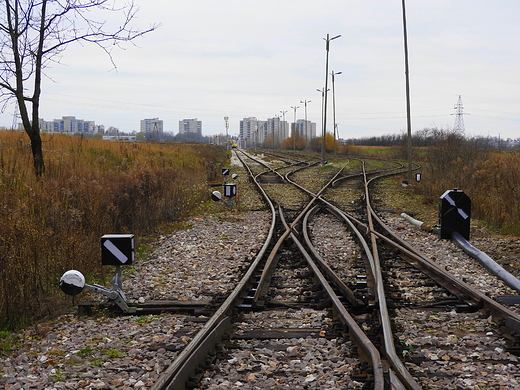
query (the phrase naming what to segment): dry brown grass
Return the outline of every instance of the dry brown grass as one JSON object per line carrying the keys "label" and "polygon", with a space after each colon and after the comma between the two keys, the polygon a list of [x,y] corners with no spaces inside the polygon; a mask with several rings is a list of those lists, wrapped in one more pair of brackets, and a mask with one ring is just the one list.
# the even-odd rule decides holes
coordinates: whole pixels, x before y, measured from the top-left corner
{"label": "dry brown grass", "polygon": [[34,176],[30,150],[24,133],[0,130],[0,279],[0,328],[12,329],[63,310],[69,300],[58,288],[59,277],[68,269],[78,269],[91,279],[102,281],[110,277],[100,265],[100,236],[109,233],[133,233],[137,237],[148,234],[158,225],[179,220],[209,198],[205,182],[216,178],[220,172],[215,166],[225,159],[225,151],[212,145],[167,143],[163,144],[113,142],[60,135],[43,135],[46,161],[46,175],[39,179]]}
{"label": "dry brown grass", "polygon": [[[472,202],[472,218],[479,221],[497,233],[520,236],[520,150],[491,150],[480,142],[469,140],[460,134],[447,132],[434,146],[413,148],[413,161],[421,163],[422,181],[413,185],[411,189],[428,209],[437,210],[440,196],[446,191],[455,188],[462,189],[470,198]],[[401,160],[406,158],[406,147],[393,147],[355,146],[349,145],[346,152],[350,154],[374,158],[389,159],[396,158]]]}
{"label": "dry brown grass", "polygon": [[447,141],[429,149],[423,167],[423,181],[415,187],[417,193],[421,195],[427,204],[438,204],[440,196],[447,190],[458,188],[463,190],[472,200],[471,211],[472,219],[476,219],[481,221],[490,228],[502,234],[520,235],[520,151],[516,150],[496,151],[490,151],[460,139],[448,139]]}

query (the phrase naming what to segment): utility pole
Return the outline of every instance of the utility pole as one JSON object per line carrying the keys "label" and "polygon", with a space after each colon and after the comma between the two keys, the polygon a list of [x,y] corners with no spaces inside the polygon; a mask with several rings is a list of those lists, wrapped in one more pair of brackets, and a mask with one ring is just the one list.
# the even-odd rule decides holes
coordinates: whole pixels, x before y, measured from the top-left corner
{"label": "utility pole", "polygon": [[405,0],[402,0],[403,24],[404,43],[405,65],[406,92],[407,118],[407,131],[408,137],[407,141],[408,173],[408,182],[411,183],[412,181],[412,139],[411,120],[410,97],[409,73],[408,56],[408,51],[407,32],[406,21]]}

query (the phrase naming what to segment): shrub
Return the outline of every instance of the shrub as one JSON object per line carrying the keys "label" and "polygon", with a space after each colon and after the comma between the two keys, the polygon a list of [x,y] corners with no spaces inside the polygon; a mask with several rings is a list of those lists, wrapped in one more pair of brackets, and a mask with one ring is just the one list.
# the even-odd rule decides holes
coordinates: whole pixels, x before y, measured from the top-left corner
{"label": "shrub", "polygon": [[47,170],[45,177],[34,178],[30,151],[22,132],[0,131],[0,194],[2,201],[0,205],[0,328],[13,329],[40,318],[60,312],[67,306],[67,298],[57,287],[59,278],[67,269],[77,269],[89,277],[105,281],[104,272],[100,264],[100,236],[109,233],[133,233],[137,237],[148,234],[158,225],[178,221],[207,199],[206,181],[215,179],[220,172],[214,168],[224,160],[225,152],[222,148],[205,144],[157,143],[124,143],[57,135],[43,134]]}
{"label": "shrub", "polygon": [[445,191],[455,188],[462,189],[470,198],[472,202],[472,218],[480,220],[489,226],[505,234],[520,234],[520,188],[518,184],[520,180],[520,154],[519,150],[505,151],[491,151],[481,141],[467,139],[460,134],[447,132],[435,145],[427,149],[425,163],[422,170],[424,176],[420,185],[414,187],[415,191],[422,196],[427,204],[438,204],[439,198]]}

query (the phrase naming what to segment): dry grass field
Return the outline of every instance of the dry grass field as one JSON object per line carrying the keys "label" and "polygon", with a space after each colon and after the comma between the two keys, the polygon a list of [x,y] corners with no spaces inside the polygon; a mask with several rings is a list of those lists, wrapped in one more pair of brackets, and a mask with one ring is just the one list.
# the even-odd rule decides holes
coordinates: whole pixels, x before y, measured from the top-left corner
{"label": "dry grass field", "polygon": [[[100,265],[100,236],[111,233],[133,233],[139,246],[141,236],[148,236],[158,231],[159,227],[175,223],[207,206],[209,198],[207,182],[220,178],[222,164],[229,164],[224,148],[204,144],[113,142],[74,136],[43,134],[46,174],[39,178],[34,176],[30,147],[25,133],[0,130],[0,329],[15,329],[61,312],[70,304],[70,297],[65,296],[58,287],[59,277],[68,269],[78,269],[86,276],[88,283],[108,284],[113,272]],[[449,136],[432,147],[414,149],[414,160],[421,164],[422,181],[411,186],[407,193],[430,209],[437,207],[439,196],[447,190],[457,188],[464,190],[472,200],[472,219],[476,219],[497,233],[520,236],[520,150],[501,151],[485,149],[462,138]],[[352,156],[385,159],[403,159],[403,147],[349,147],[338,151],[338,158]]]}
{"label": "dry grass field", "polygon": [[[500,234],[520,236],[520,150],[515,149],[509,150],[490,149],[481,143],[469,140],[460,135],[453,133],[448,133],[444,138],[439,140],[429,147],[418,147],[413,149],[413,161],[421,164],[422,179],[420,183],[413,183],[409,191],[428,208],[437,208],[440,196],[447,190],[457,188],[463,190],[470,198],[472,203],[471,208],[472,219],[478,220],[487,227]],[[343,149],[342,153],[355,156],[382,159],[395,159],[401,161],[406,160],[406,148],[402,147],[352,146]]]}
{"label": "dry grass field", "polygon": [[100,239],[102,235],[112,233],[133,233],[136,238],[154,231],[159,225],[179,221],[209,199],[206,182],[215,179],[221,173],[219,168],[226,158],[225,150],[211,145],[199,144],[114,142],[73,136],[43,134],[46,172],[40,179],[34,176],[29,142],[23,132],[0,131],[0,329],[13,329],[61,311],[71,302],[58,288],[59,277],[68,269],[77,269],[86,275],[88,282],[109,283],[112,270],[102,269],[100,258]]}

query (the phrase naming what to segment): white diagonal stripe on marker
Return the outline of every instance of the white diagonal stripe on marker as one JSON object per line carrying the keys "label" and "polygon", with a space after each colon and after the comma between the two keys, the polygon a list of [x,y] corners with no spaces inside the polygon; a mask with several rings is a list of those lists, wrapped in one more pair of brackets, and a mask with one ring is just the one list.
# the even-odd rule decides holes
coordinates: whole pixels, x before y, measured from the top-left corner
{"label": "white diagonal stripe on marker", "polygon": [[465,211],[459,208],[457,209],[459,214],[465,219],[468,219],[469,217],[470,216],[466,213],[465,212]]}
{"label": "white diagonal stripe on marker", "polygon": [[448,195],[446,195],[445,198],[451,206],[456,206],[456,204],[454,200]]}
{"label": "white diagonal stripe on marker", "polygon": [[128,261],[128,257],[118,248],[109,240],[106,240],[103,245],[122,263],[126,263]]}
{"label": "white diagonal stripe on marker", "polygon": [[460,208],[456,207],[456,204],[456,203],[448,194],[445,198],[451,206],[453,206],[457,208],[458,213],[465,219],[468,219],[469,217],[469,216],[465,211]]}

